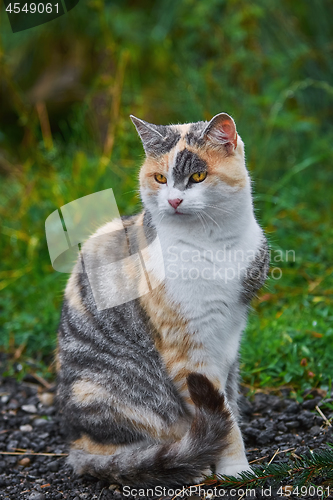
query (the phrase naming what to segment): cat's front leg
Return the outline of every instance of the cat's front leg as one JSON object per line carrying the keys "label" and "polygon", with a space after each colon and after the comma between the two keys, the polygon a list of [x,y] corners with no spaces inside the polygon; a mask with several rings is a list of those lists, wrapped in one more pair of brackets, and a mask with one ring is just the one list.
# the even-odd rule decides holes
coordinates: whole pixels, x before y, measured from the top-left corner
{"label": "cat's front leg", "polygon": [[220,459],[216,464],[215,469],[215,473],[218,474],[233,476],[237,476],[240,472],[247,471],[251,471],[248,461],[246,457],[244,445],[240,429],[235,419],[229,436],[229,440],[230,444],[226,449]]}

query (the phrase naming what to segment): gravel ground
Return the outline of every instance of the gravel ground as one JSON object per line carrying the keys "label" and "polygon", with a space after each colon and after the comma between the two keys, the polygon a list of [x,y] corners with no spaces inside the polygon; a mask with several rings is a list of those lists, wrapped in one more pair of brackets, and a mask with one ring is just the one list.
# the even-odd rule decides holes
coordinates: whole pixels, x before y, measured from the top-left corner
{"label": "gravel ground", "polygon": [[[26,381],[19,384],[11,379],[0,379],[0,498],[8,500],[54,500],[67,499],[71,500],[92,499],[100,500],[125,498],[106,484],[90,477],[74,478],[65,460],[66,447],[59,417],[54,406],[46,406],[51,398],[40,385]],[[267,463],[279,449],[274,458],[274,462],[287,462],[289,456],[305,454],[312,450],[326,449],[328,442],[333,443],[333,427],[328,426],[315,408],[317,404],[328,418],[333,416],[332,410],[325,409],[320,392],[314,390],[301,405],[289,398],[289,392],[285,390],[282,397],[259,393],[251,401],[242,395],[241,402],[243,417],[243,431],[250,463]],[[34,451],[35,455],[11,455],[3,452],[12,452],[21,453],[24,450]],[[258,490],[256,498],[287,498],[280,495],[262,495]],[[312,495],[304,498],[319,498]]]}

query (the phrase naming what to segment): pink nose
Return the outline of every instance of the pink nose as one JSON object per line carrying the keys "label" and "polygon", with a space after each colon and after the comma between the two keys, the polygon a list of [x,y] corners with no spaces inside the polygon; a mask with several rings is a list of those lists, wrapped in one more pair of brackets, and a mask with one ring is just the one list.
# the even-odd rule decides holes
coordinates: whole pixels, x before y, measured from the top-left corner
{"label": "pink nose", "polygon": [[181,204],[183,200],[181,199],[174,199],[170,200],[170,198],[168,201],[171,206],[175,209],[177,209],[177,207]]}

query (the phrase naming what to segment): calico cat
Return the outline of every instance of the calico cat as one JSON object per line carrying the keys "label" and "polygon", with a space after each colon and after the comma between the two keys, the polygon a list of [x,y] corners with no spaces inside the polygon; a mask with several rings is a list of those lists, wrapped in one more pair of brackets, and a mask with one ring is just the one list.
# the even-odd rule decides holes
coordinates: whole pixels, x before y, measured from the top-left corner
{"label": "calico cat", "polygon": [[[268,271],[268,253],[266,239],[254,216],[249,175],[245,167],[244,146],[232,118],[221,112],[210,121],[168,126],[154,125],[131,116],[144,147],[146,158],[140,172],[140,188],[143,210],[139,215],[113,220],[98,230],[83,246],[81,257],[67,284],[59,331],[57,357],[58,383],[58,401],[65,420],[70,442],[69,462],[77,474],[87,473],[110,482],[146,487],[158,485],[177,486],[192,483],[210,472],[235,475],[249,468],[238,423],[238,349],[251,299],[264,282]],[[115,262],[122,273],[113,272]],[[124,301],[123,289],[130,293]]]}

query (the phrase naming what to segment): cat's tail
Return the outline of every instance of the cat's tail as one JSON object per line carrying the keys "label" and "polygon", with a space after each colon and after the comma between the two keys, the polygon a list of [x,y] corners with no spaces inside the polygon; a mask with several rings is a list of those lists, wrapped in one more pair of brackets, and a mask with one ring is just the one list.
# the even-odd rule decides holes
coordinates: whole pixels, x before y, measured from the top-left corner
{"label": "cat's tail", "polygon": [[156,444],[150,445],[143,443],[126,447],[110,456],[90,454],[80,450],[71,450],[68,461],[78,475],[87,473],[107,481],[124,485],[142,487],[169,486],[181,486],[192,483],[200,478],[209,467],[215,463],[228,445],[228,436],[231,430],[232,424],[231,414],[226,406],[224,397],[203,374],[191,373],[188,377],[187,382],[190,395],[196,408],[196,412],[190,428],[179,441],[169,444]]}

